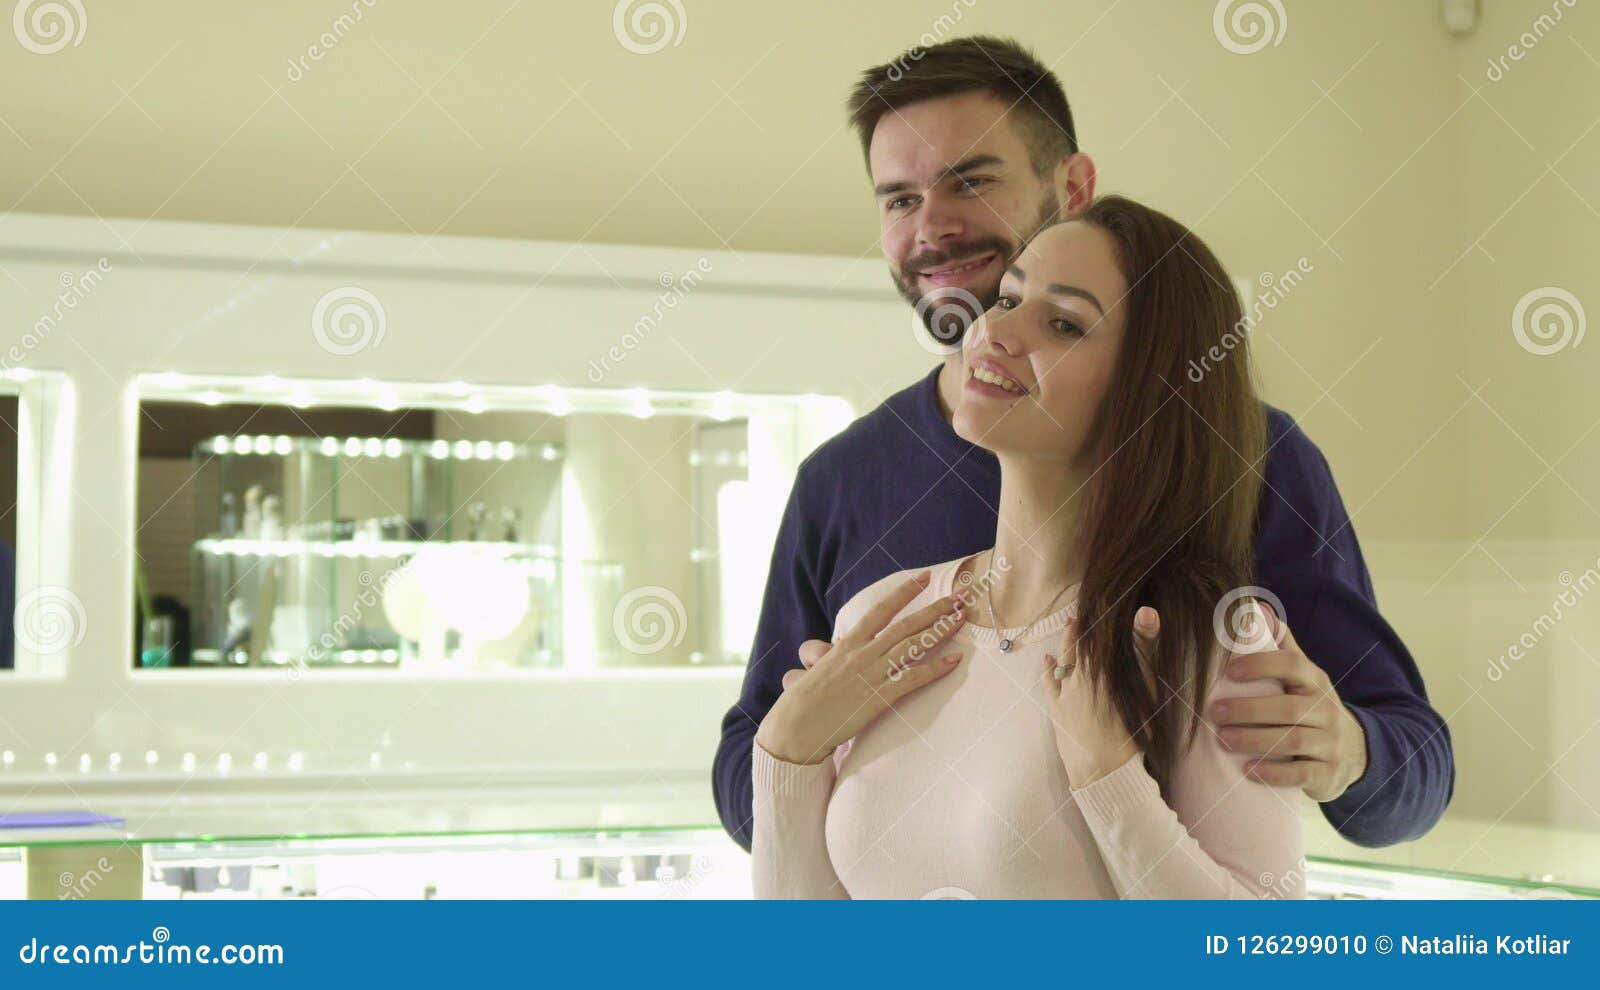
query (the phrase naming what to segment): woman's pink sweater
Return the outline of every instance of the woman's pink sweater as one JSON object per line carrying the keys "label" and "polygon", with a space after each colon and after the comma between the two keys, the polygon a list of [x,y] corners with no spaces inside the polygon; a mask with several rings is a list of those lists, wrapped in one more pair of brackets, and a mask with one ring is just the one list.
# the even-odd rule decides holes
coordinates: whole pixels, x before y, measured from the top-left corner
{"label": "woman's pink sweater", "polygon": [[[789,764],[754,746],[753,879],[757,898],[1299,898],[1305,896],[1299,789],[1269,786],[1243,775],[1243,757],[1225,750],[1206,721],[1175,772],[1170,807],[1138,756],[1086,787],[1072,788],[1058,752],[1038,678],[1046,651],[1058,654],[1071,600],[1028,630],[1005,630],[1016,640],[1010,652],[999,652],[999,632],[967,622],[938,653],[962,651],[966,656],[952,672],[904,698],[819,764]],[[1225,652],[1218,646],[1208,700],[1282,693],[1276,680],[1238,682],[1219,676]],[[837,616],[835,633],[849,629],[872,605],[914,572],[888,576],[853,597]],[[905,611],[913,611],[950,592],[962,560],[935,566],[928,586]]]}

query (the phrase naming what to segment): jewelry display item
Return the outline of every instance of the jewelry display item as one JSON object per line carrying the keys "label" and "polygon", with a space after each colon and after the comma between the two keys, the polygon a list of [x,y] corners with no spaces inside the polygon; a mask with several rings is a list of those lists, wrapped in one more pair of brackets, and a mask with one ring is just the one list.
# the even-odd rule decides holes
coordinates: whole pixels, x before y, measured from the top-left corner
{"label": "jewelry display item", "polygon": [[[1050,609],[1065,591],[1073,585],[1069,582],[1058,591],[1032,621],[1022,628],[1017,637],[1024,636],[1042,618],[1049,613]],[[996,630],[997,634],[1004,628],[999,622],[992,604],[992,583],[990,588],[985,594],[985,601],[992,623]],[[1001,652],[1009,653],[1014,645],[1014,639],[1001,636],[998,646]],[[1057,673],[1058,679],[1064,675]]]}

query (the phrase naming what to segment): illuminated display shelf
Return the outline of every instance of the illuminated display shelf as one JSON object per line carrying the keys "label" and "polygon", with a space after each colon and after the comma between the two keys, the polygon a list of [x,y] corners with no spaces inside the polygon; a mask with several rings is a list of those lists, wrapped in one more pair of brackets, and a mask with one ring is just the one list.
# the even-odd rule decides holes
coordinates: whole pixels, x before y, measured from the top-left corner
{"label": "illuminated display shelf", "polygon": [[339,540],[333,541],[299,540],[223,539],[208,538],[195,541],[195,551],[208,555],[254,557],[284,557],[302,555],[354,558],[376,558],[408,556],[425,547],[439,547],[464,550],[490,557],[521,557],[555,560],[559,557],[556,547],[545,544],[532,544],[495,541],[405,540]]}

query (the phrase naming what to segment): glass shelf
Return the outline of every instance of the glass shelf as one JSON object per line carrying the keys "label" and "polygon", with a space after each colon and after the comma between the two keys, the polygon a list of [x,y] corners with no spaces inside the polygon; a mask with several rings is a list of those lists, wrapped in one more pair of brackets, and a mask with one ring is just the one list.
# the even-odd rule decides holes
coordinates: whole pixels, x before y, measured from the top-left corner
{"label": "glass shelf", "polygon": [[312,556],[369,559],[411,556],[423,548],[455,548],[490,557],[516,557],[551,560],[558,560],[558,551],[551,545],[491,541],[443,540],[273,540],[226,538],[206,538],[194,543],[195,552],[214,556],[271,557]]}
{"label": "glass shelf", "polygon": [[[124,818],[123,826],[0,832],[0,862],[11,848],[147,846],[151,863],[251,863],[310,856],[431,855],[455,852],[521,852],[558,850],[571,855],[690,855],[718,863],[722,873],[748,871],[748,860],[719,826],[702,778],[668,780],[653,775],[650,780],[499,784],[481,787],[398,785],[389,780],[346,780],[329,790],[303,780],[298,786],[243,790],[243,780],[231,788],[211,781],[171,800],[162,795],[108,794],[92,802],[94,812]],[[1600,899],[1600,887],[1398,864],[1338,856],[1307,857],[1307,886],[1310,897],[1386,899]]]}

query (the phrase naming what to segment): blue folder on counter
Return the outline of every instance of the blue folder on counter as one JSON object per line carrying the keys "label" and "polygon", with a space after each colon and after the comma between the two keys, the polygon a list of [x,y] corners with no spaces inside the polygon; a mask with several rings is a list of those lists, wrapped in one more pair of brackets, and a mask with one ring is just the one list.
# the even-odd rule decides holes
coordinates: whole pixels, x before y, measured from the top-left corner
{"label": "blue folder on counter", "polygon": [[79,811],[43,811],[45,812],[0,813],[0,829],[36,829],[105,826],[119,826],[125,823],[124,818]]}

